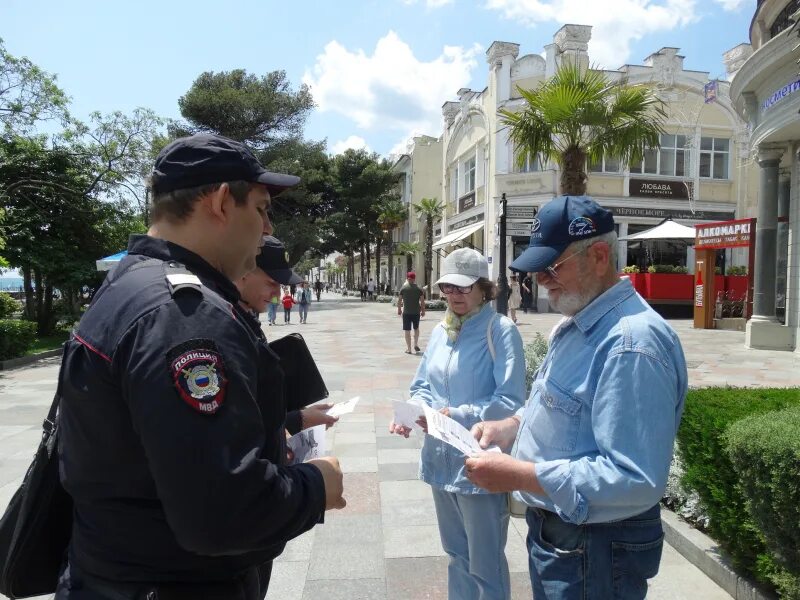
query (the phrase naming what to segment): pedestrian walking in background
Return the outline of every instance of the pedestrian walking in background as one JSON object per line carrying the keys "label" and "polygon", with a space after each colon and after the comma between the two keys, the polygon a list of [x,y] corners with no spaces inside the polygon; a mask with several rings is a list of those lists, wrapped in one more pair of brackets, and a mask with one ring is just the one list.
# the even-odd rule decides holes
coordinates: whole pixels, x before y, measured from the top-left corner
{"label": "pedestrian walking in background", "polygon": [[533,311],[533,273],[525,273],[521,283],[522,305],[523,311],[527,314],[529,310]]}
{"label": "pedestrian walking in background", "polygon": [[271,326],[276,324],[277,309],[280,303],[280,287],[278,287],[276,291],[271,295],[268,306],[268,325]]}
{"label": "pedestrian walking in background", "polygon": [[367,285],[367,289],[368,299],[370,300],[374,300],[376,285],[373,279],[370,279]]}
{"label": "pedestrian walking in background", "polygon": [[304,325],[307,321],[308,310],[312,300],[312,292],[306,281],[303,281],[297,291],[295,296],[299,311],[300,323]]}
{"label": "pedestrian walking in background", "polygon": [[[496,313],[491,302],[496,294],[496,285],[489,280],[488,260],[474,249],[459,249],[447,256],[442,263],[442,276],[437,283],[448,304],[443,322],[435,327],[410,389],[410,401],[426,405],[452,418],[468,429],[484,420],[495,420],[510,417],[525,403],[525,366],[522,338],[511,320]],[[510,577],[504,551],[509,521],[507,493],[488,493],[467,479],[464,464],[466,457],[451,446],[426,435],[420,458],[420,479],[431,485],[442,546],[449,557],[448,576],[448,596],[450,600],[505,600],[510,598]],[[391,423],[389,431],[408,437],[410,429]],[[424,418],[418,423],[425,428]]]}
{"label": "pedestrian walking in background", "polygon": [[425,315],[425,298],[424,291],[416,285],[416,273],[410,270],[407,274],[407,280],[400,290],[397,305],[397,314],[402,316],[402,328],[403,328],[407,354],[412,354],[411,330],[413,326],[414,333],[413,344],[414,352],[421,352],[418,344],[419,336],[419,325],[420,317]]}
{"label": "pedestrian walking in background", "polygon": [[286,287],[281,302],[284,309],[284,316],[285,324],[290,324],[292,306],[295,304],[291,291],[291,287]]}
{"label": "pedestrian walking in background", "polygon": [[476,424],[472,431],[482,447],[492,444],[515,451],[513,456],[485,453],[466,461],[469,480],[491,492],[515,491],[515,496],[528,505],[527,516],[530,577],[535,598],[584,599],[589,589],[595,598],[644,599],[648,591],[647,580],[658,573],[663,543],[659,501],[664,493],[688,384],[687,366],[678,336],[635,290],[628,279],[617,276],[617,240],[612,213],[586,196],[561,196],[542,207],[537,215],[541,225],[529,248],[512,263],[512,270],[537,272],[537,284],[547,289],[550,305],[564,316],[552,334],[549,350],[537,374],[527,406],[514,417]]}
{"label": "pedestrian walking in background", "polygon": [[510,278],[509,287],[508,308],[510,313],[510,317],[514,323],[517,323],[516,311],[521,307],[522,299],[519,280],[517,275],[513,274]]}

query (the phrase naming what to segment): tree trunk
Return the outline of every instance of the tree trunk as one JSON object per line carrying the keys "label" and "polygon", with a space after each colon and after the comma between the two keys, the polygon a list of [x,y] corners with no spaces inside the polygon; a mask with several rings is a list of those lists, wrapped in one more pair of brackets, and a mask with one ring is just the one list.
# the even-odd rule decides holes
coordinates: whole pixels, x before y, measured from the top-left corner
{"label": "tree trunk", "polygon": [[366,267],[367,269],[365,281],[371,280],[371,244],[368,239],[365,244],[366,250]]}
{"label": "tree trunk", "polygon": [[413,254],[409,253],[407,254],[406,255],[406,263],[407,271],[412,271],[413,269]]}
{"label": "tree trunk", "polygon": [[560,192],[562,195],[579,196],[585,195],[587,190],[587,175],[585,171],[586,163],[586,154],[584,150],[576,146],[571,146],[563,153],[563,165],[560,177]]}
{"label": "tree trunk", "polygon": [[392,294],[392,288],[394,283],[393,278],[393,254],[393,246],[390,232],[390,239],[388,243],[388,261],[387,292],[388,296]]}
{"label": "tree trunk", "polygon": [[54,290],[52,285],[48,281],[45,285],[44,296],[44,302],[42,319],[41,319],[44,324],[44,335],[51,335],[55,329],[56,321],[53,309],[53,304]]}
{"label": "tree trunk", "polygon": [[428,298],[430,298],[432,293],[432,284],[431,280],[432,268],[432,262],[433,226],[433,217],[429,215],[426,220],[426,243],[425,266],[425,280],[428,291]]}
{"label": "tree trunk", "polygon": [[360,279],[358,282],[359,289],[363,284],[365,276],[365,250],[363,240],[360,245]]}
{"label": "tree trunk", "polygon": [[376,286],[377,294],[375,295],[380,295],[381,291],[381,247],[382,239],[379,235],[376,240],[375,256],[376,260]]}
{"label": "tree trunk", "polygon": [[25,266],[22,268],[23,278],[23,282],[25,298],[24,316],[26,320],[34,321],[36,313],[35,311],[34,294],[31,271],[30,267]]}
{"label": "tree trunk", "polygon": [[44,285],[43,278],[39,269],[34,269],[33,273],[35,285],[35,318],[37,325],[37,334],[41,336],[47,335],[47,326],[44,317]]}

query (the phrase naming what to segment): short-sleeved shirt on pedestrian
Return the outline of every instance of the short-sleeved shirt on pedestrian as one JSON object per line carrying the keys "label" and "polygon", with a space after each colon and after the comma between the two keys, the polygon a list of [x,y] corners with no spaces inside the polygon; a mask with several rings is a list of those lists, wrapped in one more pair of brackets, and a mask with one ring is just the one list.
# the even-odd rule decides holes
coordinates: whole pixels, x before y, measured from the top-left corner
{"label": "short-sleeved shirt on pedestrian", "polygon": [[415,284],[405,283],[399,292],[403,302],[403,314],[408,314],[413,315],[420,314],[420,300],[423,295],[423,291]]}

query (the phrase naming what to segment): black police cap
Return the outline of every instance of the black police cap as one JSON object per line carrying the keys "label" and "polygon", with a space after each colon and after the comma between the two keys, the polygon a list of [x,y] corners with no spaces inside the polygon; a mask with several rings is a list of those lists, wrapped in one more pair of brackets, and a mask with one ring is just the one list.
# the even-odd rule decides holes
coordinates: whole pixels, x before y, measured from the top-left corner
{"label": "black police cap", "polygon": [[180,138],[170,143],[161,151],[156,159],[152,176],[153,189],[155,193],[166,193],[174,190],[230,181],[244,181],[265,184],[272,197],[299,183],[301,178],[292,175],[275,173],[266,170],[251,151],[243,144],[225,137],[213,134],[197,134],[192,136]]}
{"label": "black police cap", "polygon": [[290,285],[302,283],[303,278],[295,273],[290,267],[288,261],[288,254],[283,243],[273,236],[264,236],[263,243],[260,254],[256,258],[256,265],[274,280],[284,285]]}

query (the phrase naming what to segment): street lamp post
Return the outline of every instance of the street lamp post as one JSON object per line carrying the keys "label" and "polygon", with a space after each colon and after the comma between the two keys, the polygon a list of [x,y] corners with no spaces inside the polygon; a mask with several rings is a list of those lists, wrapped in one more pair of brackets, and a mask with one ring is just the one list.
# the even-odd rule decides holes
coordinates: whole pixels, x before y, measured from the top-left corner
{"label": "street lamp post", "polygon": [[507,315],[508,311],[508,282],[506,274],[506,211],[507,206],[506,193],[502,193],[499,227],[499,236],[500,240],[499,259],[498,296],[496,302],[496,309],[499,314]]}

